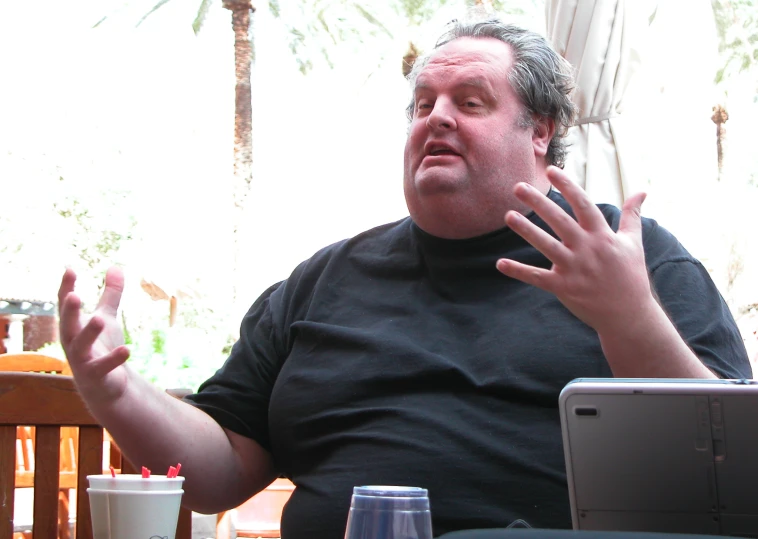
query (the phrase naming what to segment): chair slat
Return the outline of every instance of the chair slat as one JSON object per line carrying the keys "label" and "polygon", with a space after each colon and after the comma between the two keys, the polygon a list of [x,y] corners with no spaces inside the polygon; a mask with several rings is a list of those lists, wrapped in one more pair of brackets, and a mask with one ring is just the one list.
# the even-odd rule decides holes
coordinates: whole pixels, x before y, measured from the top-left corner
{"label": "chair slat", "polygon": [[94,475],[102,473],[103,453],[103,429],[98,427],[82,427],[79,429],[78,460],[77,467],[79,472],[77,491],[77,508],[76,539],[93,539],[90,508],[87,490],[88,486],[87,475]]}
{"label": "chair slat", "polygon": [[[182,505],[179,513],[176,536],[176,539],[192,539],[192,511]],[[180,399],[194,392],[192,390],[184,388],[178,388],[176,389],[167,389],[166,392],[173,397]]]}
{"label": "chair slat", "polygon": [[92,417],[78,393],[71,377],[60,375],[33,374],[14,372],[0,372],[0,424],[29,425],[54,425],[59,426],[98,425],[97,421]]}
{"label": "chair slat", "polygon": [[13,524],[15,467],[16,431],[16,427],[12,426],[0,426],[0,497],[5,503],[0,504],[0,539],[12,539],[13,535]]}
{"label": "chair slat", "polygon": [[36,430],[35,455],[35,474],[33,524],[33,539],[54,539],[58,532],[58,469],[60,454],[60,427],[52,426],[39,426]]}
{"label": "chair slat", "polygon": [[192,535],[192,512],[188,509],[184,507],[181,507],[178,519],[177,530],[176,535],[176,539],[191,539]]}

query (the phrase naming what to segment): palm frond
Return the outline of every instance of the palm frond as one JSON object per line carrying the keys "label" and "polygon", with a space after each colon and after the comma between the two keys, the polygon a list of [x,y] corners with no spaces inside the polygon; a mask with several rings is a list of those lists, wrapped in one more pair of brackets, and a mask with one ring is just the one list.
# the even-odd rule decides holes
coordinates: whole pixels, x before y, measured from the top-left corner
{"label": "palm frond", "polygon": [[275,18],[280,18],[281,12],[281,8],[278,0],[269,0],[268,4],[269,8],[270,11]]}
{"label": "palm frond", "polygon": [[114,18],[121,12],[125,10],[128,6],[128,0],[124,0],[118,8],[111,10],[110,14],[104,16],[95,23],[92,27],[93,29],[98,27],[110,18]]}
{"label": "palm frond", "polygon": [[656,5],[653,11],[649,17],[648,22],[649,25],[652,25],[655,20],[657,16],[658,10],[659,5]]}
{"label": "palm frond", "polygon": [[[323,9],[318,12],[316,19],[320,24],[326,34],[326,35],[330,37],[334,45],[338,43],[331,29],[329,24],[325,18],[324,9]],[[318,32],[318,30],[314,29],[308,33],[314,34]]]}
{"label": "palm frond", "polygon": [[197,12],[196,16],[192,24],[192,27],[195,34],[199,33],[204,23],[208,13],[213,0],[202,0]]}
{"label": "palm frond", "polygon": [[135,26],[135,27],[139,27],[149,16],[160,8],[164,5],[170,1],[171,0],[159,0],[157,4],[149,11],[144,15],[142,16]]}
{"label": "palm frond", "polygon": [[353,6],[368,22],[377,27],[387,35],[388,37],[393,38],[392,32],[380,21],[372,14],[365,9],[362,5],[353,2]]}

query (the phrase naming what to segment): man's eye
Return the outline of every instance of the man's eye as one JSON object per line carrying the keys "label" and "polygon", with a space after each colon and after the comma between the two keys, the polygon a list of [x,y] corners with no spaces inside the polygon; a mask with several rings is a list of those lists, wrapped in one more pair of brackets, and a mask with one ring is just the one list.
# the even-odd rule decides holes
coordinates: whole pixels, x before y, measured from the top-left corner
{"label": "man's eye", "polygon": [[481,104],[477,101],[470,100],[466,101],[465,100],[464,106],[470,108],[479,107],[480,105]]}

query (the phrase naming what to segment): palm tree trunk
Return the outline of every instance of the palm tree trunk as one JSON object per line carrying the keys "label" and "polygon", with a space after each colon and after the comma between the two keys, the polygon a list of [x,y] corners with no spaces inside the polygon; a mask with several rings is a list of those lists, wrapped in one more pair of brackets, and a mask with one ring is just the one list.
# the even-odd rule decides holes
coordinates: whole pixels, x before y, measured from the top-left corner
{"label": "palm tree trunk", "polygon": [[723,172],[724,150],[724,144],[726,136],[726,129],[724,125],[727,121],[729,117],[728,113],[725,107],[721,105],[715,105],[713,109],[712,121],[716,124],[717,128],[716,132],[717,142],[718,176],[719,182],[722,178]]}
{"label": "palm tree trunk", "polygon": [[232,303],[236,306],[241,271],[240,271],[242,247],[241,242],[241,231],[244,218],[245,201],[252,181],[252,119],[251,72],[253,60],[253,45],[251,33],[251,19],[255,9],[249,0],[223,0],[223,6],[232,12],[232,22],[235,38],[234,46],[235,54],[235,75],[236,79],[235,92],[234,150],[233,221],[232,237],[233,241],[232,292]]}

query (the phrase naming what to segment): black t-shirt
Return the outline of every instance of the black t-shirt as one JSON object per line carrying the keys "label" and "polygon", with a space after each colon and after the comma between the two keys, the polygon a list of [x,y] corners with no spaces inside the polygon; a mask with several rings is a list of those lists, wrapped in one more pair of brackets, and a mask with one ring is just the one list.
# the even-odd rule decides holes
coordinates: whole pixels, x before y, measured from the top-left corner
{"label": "black t-shirt", "polygon": [[[271,452],[278,470],[297,486],[282,518],[282,539],[333,539],[343,537],[353,486],[373,484],[421,486],[429,490],[435,535],[459,529],[503,527],[519,517],[539,528],[565,528],[571,525],[557,403],[560,390],[575,377],[612,377],[595,331],[572,315],[553,295],[498,273],[494,262],[504,256],[535,266],[550,268],[548,260],[508,228],[469,240],[444,240],[425,233],[408,218],[327,247],[299,266],[287,280],[271,287],[254,304],[242,322],[241,336],[223,367],[188,399],[230,430],[254,439]],[[642,221],[646,260],[659,299],[690,347],[718,376],[735,378],[752,376],[742,340],[730,313],[703,266],[654,220]],[[603,205],[601,210],[614,230],[618,228],[619,209]],[[549,196],[571,213],[564,199],[554,190]],[[527,217],[547,231],[549,227],[533,213]]]}

